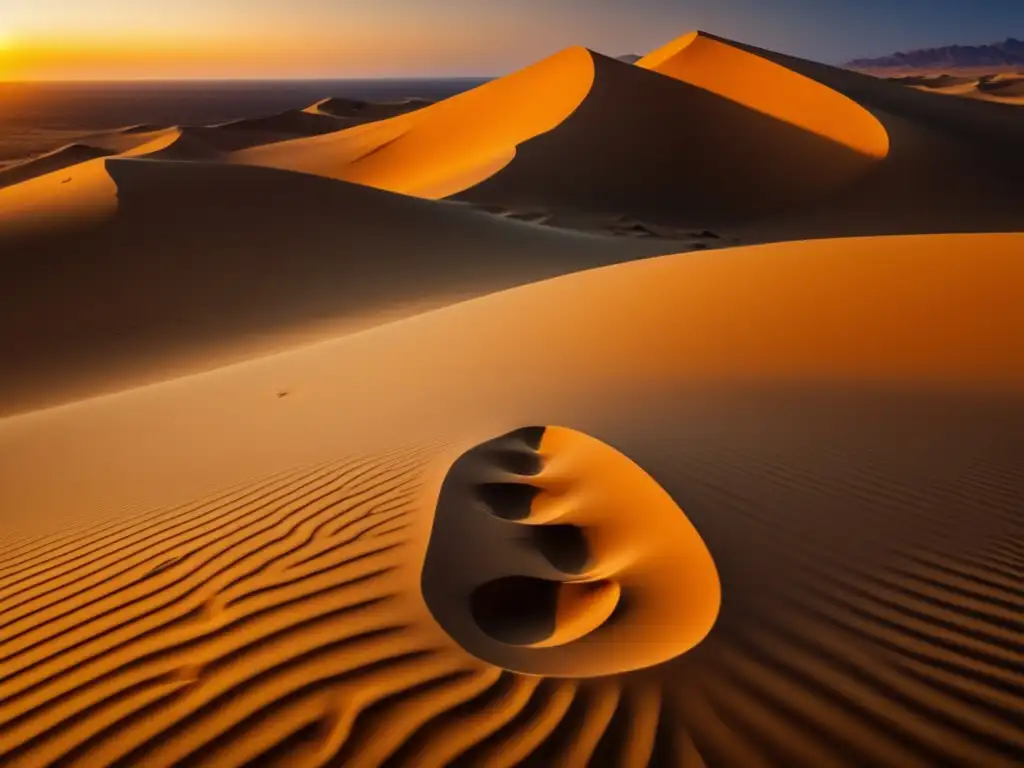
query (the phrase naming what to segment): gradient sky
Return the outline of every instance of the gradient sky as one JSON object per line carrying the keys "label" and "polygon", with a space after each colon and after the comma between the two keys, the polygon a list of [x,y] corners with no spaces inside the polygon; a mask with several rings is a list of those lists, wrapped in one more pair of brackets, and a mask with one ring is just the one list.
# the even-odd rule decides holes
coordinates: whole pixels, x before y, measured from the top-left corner
{"label": "gradient sky", "polygon": [[1024,0],[0,0],[0,80],[43,79],[108,79],[222,77],[338,77],[479,76],[505,73],[575,43],[612,55],[645,52],[691,29],[701,29],[756,45],[832,63],[908,49],[957,43],[978,44],[1024,35]]}

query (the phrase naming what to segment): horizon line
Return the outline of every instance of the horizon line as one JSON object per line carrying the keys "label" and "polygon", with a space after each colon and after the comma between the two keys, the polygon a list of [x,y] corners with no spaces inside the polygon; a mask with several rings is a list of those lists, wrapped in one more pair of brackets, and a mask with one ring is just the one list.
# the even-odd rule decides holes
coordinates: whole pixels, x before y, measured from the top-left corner
{"label": "horizon line", "polygon": [[8,80],[0,78],[0,85],[43,85],[92,84],[170,83],[204,83],[279,82],[283,83],[294,82],[310,83],[314,82],[377,81],[419,81],[436,82],[440,81],[491,80],[503,75],[451,75],[437,76],[427,75],[405,76],[395,76],[369,76],[361,77],[347,76],[271,77],[151,77],[125,78],[37,78]]}

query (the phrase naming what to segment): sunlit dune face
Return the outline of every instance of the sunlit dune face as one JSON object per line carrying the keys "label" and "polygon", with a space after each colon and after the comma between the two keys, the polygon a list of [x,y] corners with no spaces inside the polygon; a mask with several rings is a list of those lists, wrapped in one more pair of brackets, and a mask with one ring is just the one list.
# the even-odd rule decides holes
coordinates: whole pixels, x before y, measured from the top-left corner
{"label": "sunlit dune face", "polygon": [[728,43],[697,32],[691,32],[652,52],[638,61],[637,66],[655,71],[709,91],[844,146],[871,159],[882,159],[889,153],[889,137],[884,127],[872,114],[845,96],[802,75]]}
{"label": "sunlit dune face", "polygon": [[[277,143],[237,153],[236,162],[321,174],[403,194],[436,199],[460,193],[498,172],[514,159],[518,145],[552,130],[566,120],[590,93],[595,77],[593,58],[587,50],[575,46],[517,72],[415,112],[328,135]],[[504,106],[508,104],[517,105],[514,114]]]}

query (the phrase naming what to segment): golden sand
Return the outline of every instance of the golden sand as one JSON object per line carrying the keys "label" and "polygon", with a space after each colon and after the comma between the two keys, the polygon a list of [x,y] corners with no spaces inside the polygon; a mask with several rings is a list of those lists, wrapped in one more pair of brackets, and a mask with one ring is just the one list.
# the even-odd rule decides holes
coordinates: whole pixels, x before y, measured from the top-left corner
{"label": "golden sand", "polygon": [[[630,66],[577,47],[442,103],[363,106],[338,99],[242,125],[125,128],[0,170],[0,765],[7,766],[538,766],[1013,765],[1024,748],[1018,715],[1024,705],[1022,494],[1024,487],[1024,244],[1017,107],[921,90],[695,33]],[[589,236],[558,225],[574,217],[603,223]]]}

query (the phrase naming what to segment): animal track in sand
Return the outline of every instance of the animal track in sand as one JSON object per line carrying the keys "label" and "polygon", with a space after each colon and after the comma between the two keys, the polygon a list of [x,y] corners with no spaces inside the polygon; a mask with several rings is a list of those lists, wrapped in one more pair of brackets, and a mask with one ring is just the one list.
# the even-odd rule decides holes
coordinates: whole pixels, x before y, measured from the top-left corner
{"label": "animal track in sand", "polygon": [[722,593],[714,561],[696,529],[662,487],[633,461],[598,439],[564,427],[526,427],[480,444],[460,456],[449,469],[441,488],[422,577],[424,600],[441,627],[468,652],[491,664],[526,674],[572,677],[601,676],[651,666],[685,653],[706,638],[718,615]]}

